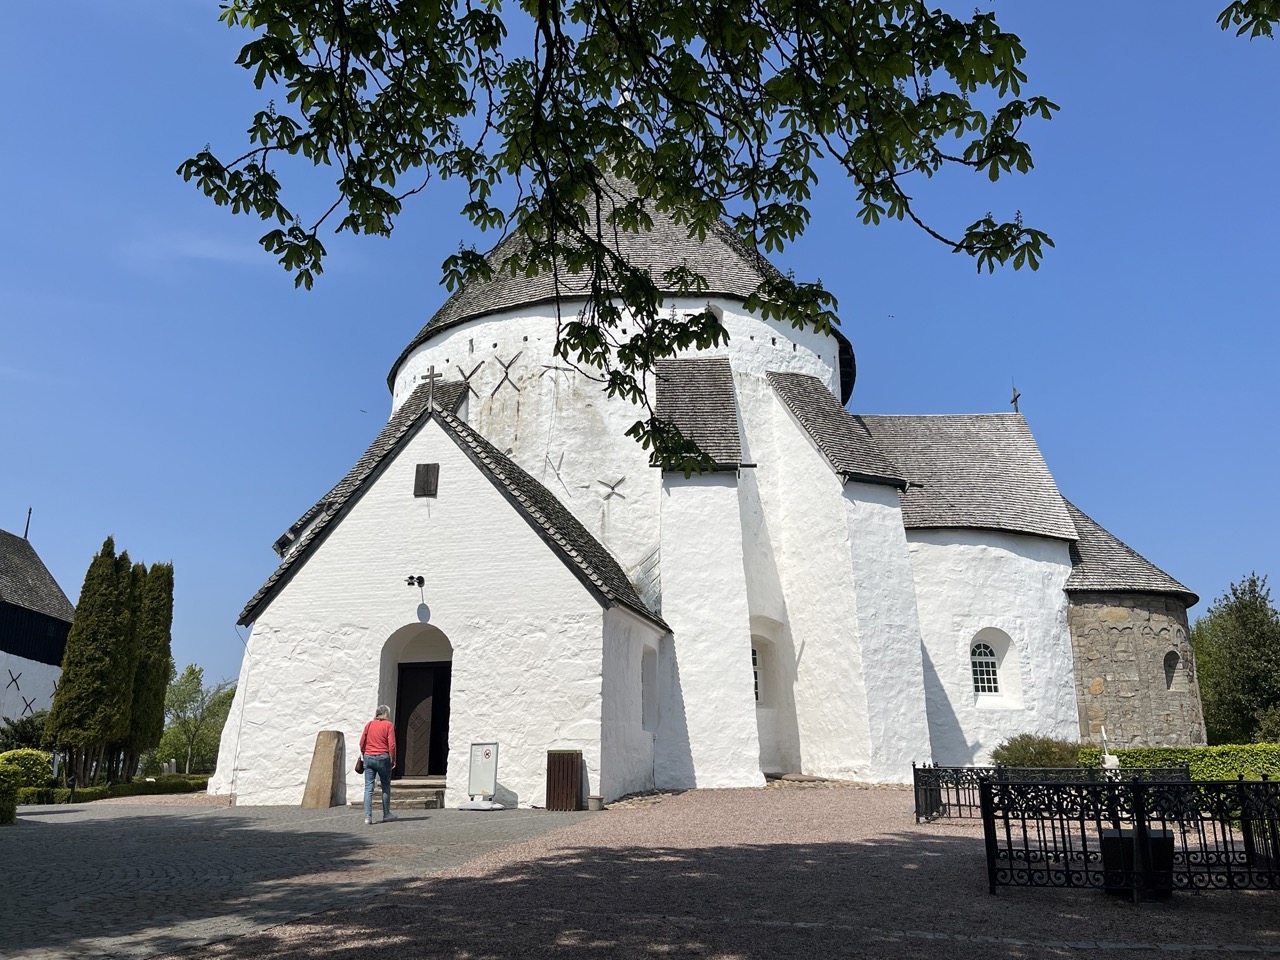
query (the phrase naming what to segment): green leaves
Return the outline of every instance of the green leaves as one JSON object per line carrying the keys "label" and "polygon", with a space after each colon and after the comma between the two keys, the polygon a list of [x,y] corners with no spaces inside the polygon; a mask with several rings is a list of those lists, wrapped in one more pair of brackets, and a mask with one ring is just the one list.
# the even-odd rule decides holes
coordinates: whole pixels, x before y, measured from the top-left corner
{"label": "green leaves", "polygon": [[1195,653],[1207,731],[1211,743],[1245,743],[1274,733],[1274,718],[1270,712],[1280,700],[1280,613],[1272,603],[1266,577],[1252,574],[1231,586],[1193,626],[1191,638]]}
{"label": "green leaves", "polygon": [[[449,289],[498,273],[586,278],[587,306],[561,325],[558,355],[597,372],[606,391],[645,403],[645,377],[655,360],[687,345],[723,342],[724,329],[702,315],[672,317],[664,305],[674,295],[699,296],[706,281],[677,263],[665,277],[649,277],[626,260],[627,236],[646,229],[650,210],[666,212],[698,239],[728,223],[746,249],[779,252],[809,227],[811,190],[824,157],[835,161],[852,182],[860,221],[909,220],[982,268],[1036,266],[1051,242],[1043,232],[987,217],[960,231],[932,224],[906,186],[947,167],[968,168],[992,181],[1034,166],[1022,124],[1050,118],[1058,106],[1040,95],[1022,99],[1024,45],[986,13],[959,19],[916,0],[708,0],[625,3],[620,0],[412,0],[224,0],[221,21],[252,34],[236,60],[273,99],[249,122],[247,151],[227,161],[205,148],[178,169],[216,204],[274,223],[260,245],[309,289],[326,261],[320,230],[389,235],[409,200],[436,179],[459,178],[469,187],[461,213],[479,227],[519,240],[494,261],[463,250],[442,265]],[[797,326],[834,323],[834,302],[819,286],[790,282],[759,290],[749,307]],[[333,170],[333,203],[305,217],[284,203],[275,163],[277,153]],[[687,463],[683,445],[649,418],[642,421],[637,436],[674,462]],[[651,206],[618,198],[617,181],[628,182]]]}
{"label": "green leaves", "polygon": [[1258,37],[1274,38],[1274,26],[1280,19],[1280,0],[1234,0],[1218,15],[1217,22],[1224,31],[1236,27],[1236,36],[1248,34],[1251,40]]}

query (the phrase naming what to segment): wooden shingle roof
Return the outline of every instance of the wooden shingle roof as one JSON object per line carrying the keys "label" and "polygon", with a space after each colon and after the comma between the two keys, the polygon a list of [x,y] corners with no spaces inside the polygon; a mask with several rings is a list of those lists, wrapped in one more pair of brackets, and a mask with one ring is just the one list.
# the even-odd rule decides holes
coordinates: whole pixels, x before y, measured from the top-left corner
{"label": "wooden shingle roof", "polygon": [[662,419],[674,424],[686,438],[693,440],[714,462],[717,467],[738,467],[742,462],[739,422],[732,371],[728,357],[665,359],[657,362],[655,369],[655,413]]}
{"label": "wooden shingle roof", "polygon": [[[659,211],[652,204],[645,206],[653,228],[640,233],[617,232],[615,245],[617,252],[635,266],[648,271],[662,294],[680,295],[674,284],[663,282],[667,271],[684,266],[703,277],[706,285],[695,295],[746,301],[765,280],[778,280],[782,275],[762,254],[746,245],[724,222],[714,222],[704,239],[697,238],[669,212]],[[585,298],[590,290],[590,275],[562,271],[514,276],[498,267],[508,256],[519,255],[525,240],[514,234],[498,244],[486,257],[494,272],[487,281],[470,283],[455,291],[402,351],[387,376],[388,387],[394,389],[395,372],[416,347],[438,334],[467,321],[519,307]],[[856,371],[852,346],[840,332],[833,330],[841,373],[842,402],[846,402],[853,388]],[[619,207],[634,198],[634,187],[611,179],[606,184],[604,203]]]}
{"label": "wooden shingle roof", "polygon": [[430,410],[427,400],[427,384],[420,385],[400,407],[347,476],[299,522],[305,526],[297,545],[283,557],[281,563],[241,612],[238,622],[247,627],[305,562],[339,520],[387,466],[401,447],[434,416],[445,432],[476,465],[580,580],[603,602],[622,604],[666,630],[666,624],[645,606],[614,557],[582,525],[551,492],[454,415],[465,385],[445,382],[434,389],[440,409]]}
{"label": "wooden shingle roof", "polygon": [[0,529],[0,603],[8,603],[70,624],[74,616],[74,607],[41,560],[28,540]]}
{"label": "wooden shingle roof", "polygon": [[905,483],[901,469],[887,458],[860,418],[850,414],[818,378],[804,374],[777,372],[770,372],[766,374],[772,387],[838,474],[850,480],[903,487]]}
{"label": "wooden shingle roof", "polygon": [[1189,608],[1199,602],[1198,596],[1110,533],[1073,504],[1063,499],[1079,538],[1071,547],[1072,572],[1064,588],[1069,592],[1116,592],[1166,594],[1180,597]]}
{"label": "wooden shingle roof", "polygon": [[1025,419],[1018,413],[921,416],[866,416],[860,417],[886,457],[900,468],[908,483],[902,499],[903,521],[907,528],[969,528],[998,530],[1073,541],[1077,532]]}

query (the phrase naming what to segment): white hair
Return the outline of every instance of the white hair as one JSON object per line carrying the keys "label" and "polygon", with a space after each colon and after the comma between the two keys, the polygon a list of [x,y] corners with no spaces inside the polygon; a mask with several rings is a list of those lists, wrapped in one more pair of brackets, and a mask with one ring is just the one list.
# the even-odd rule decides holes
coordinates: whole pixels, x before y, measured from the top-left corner
{"label": "white hair", "polygon": [[375,719],[389,719],[391,712],[390,707],[384,704],[377,707],[375,715]]}

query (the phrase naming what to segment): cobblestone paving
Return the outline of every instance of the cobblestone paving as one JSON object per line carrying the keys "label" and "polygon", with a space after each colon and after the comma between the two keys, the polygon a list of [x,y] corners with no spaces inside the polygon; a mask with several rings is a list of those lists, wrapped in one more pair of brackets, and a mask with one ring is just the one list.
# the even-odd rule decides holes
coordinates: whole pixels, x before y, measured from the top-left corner
{"label": "cobblestone paving", "polygon": [[101,804],[20,807],[17,824],[0,829],[0,875],[5,879],[0,901],[0,956],[6,960],[52,960],[62,958],[136,958],[171,952],[277,925],[332,908],[365,905],[383,891],[581,820],[590,815],[519,810],[468,814],[454,810],[401,812],[398,822],[365,826],[359,811],[342,808],[323,810],[277,807],[218,807],[157,803]]}

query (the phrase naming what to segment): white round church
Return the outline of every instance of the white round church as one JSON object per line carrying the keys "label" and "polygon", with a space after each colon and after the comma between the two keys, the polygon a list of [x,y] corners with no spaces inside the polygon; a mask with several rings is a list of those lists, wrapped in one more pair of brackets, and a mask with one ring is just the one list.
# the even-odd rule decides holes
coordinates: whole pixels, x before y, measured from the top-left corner
{"label": "white round church", "polygon": [[[696,300],[670,297],[663,309],[720,311],[731,342],[662,362],[652,388],[658,414],[698,441],[719,468],[700,477],[660,471],[625,433],[638,412],[556,358],[557,308],[551,280],[502,276],[458,290],[413,339],[391,370],[392,415],[353,470],[276,541],[281,564],[240,615],[252,629],[210,791],[246,804],[299,803],[319,730],[343,730],[352,767],[358,732],[380,702],[392,705],[400,739],[398,776],[443,778],[450,807],[466,799],[470,743],[499,743],[498,801],[544,806],[549,751],[581,751],[584,793],[609,799],[652,788],[752,786],[785,772],[883,782],[909,781],[911,761],[977,764],[1005,737],[1023,732],[1096,740],[1102,724],[1120,745],[1203,743],[1205,738],[1185,612],[1197,597],[1064,501],[1021,415],[857,416],[846,411],[856,369],[847,339],[762,320],[743,305],[774,268],[723,230],[698,242],[657,211],[651,233],[629,240],[627,254],[657,276],[683,262],[706,278],[708,293]],[[358,797],[361,779],[349,773],[348,796]],[[560,312],[578,309],[562,292]]]}

